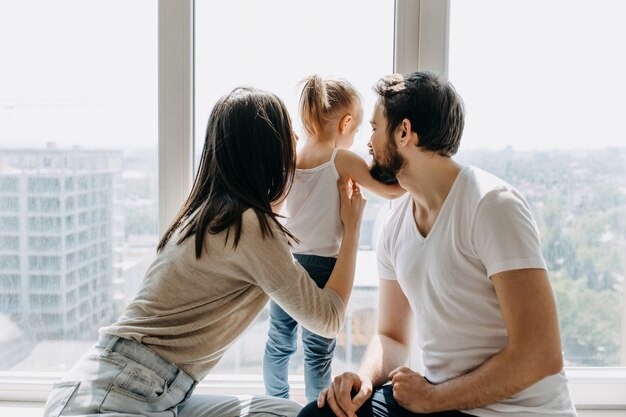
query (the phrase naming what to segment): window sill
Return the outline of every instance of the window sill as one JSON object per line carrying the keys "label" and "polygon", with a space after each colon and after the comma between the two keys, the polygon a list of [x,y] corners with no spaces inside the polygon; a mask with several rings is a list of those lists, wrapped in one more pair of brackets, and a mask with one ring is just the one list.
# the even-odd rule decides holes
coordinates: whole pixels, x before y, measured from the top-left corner
{"label": "window sill", "polygon": [[[31,402],[36,403],[45,401],[55,382],[62,377],[64,373],[12,372],[0,372],[0,402]],[[241,374],[235,375],[213,374],[206,377],[196,388],[195,393],[202,394],[219,394],[230,393],[238,395],[263,395],[264,387],[261,375],[249,375]],[[295,401],[304,402],[304,382],[302,376],[291,376],[290,381],[292,396]]]}
{"label": "window sill", "polygon": [[[626,410],[626,368],[589,368],[579,367],[565,369],[569,382],[569,389],[577,409],[605,409]],[[59,373],[52,373],[0,372],[0,403],[19,402],[44,403],[54,383],[63,375]],[[195,392],[201,394],[219,394],[230,393],[238,395],[262,395],[264,391],[261,375],[235,375],[213,374],[203,380],[197,387]],[[292,398],[296,401],[304,403],[304,385],[302,376],[291,376],[290,381],[292,389]]]}
{"label": "window sill", "polygon": [[604,368],[582,367],[565,368],[568,381],[569,392],[578,410],[579,409],[626,409],[626,367],[608,367]]}

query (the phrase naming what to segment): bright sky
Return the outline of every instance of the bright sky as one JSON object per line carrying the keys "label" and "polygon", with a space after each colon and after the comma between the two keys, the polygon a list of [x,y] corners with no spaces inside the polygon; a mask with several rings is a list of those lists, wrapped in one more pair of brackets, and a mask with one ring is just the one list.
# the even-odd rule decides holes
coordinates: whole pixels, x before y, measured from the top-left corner
{"label": "bright sky", "polygon": [[[626,146],[626,132],[621,121],[626,113],[626,55],[622,51],[626,34],[626,3],[619,0],[554,0],[548,1],[452,0],[450,44],[450,78],[466,102],[467,120],[463,149],[512,146],[517,149]],[[40,146],[51,140],[63,146],[118,148],[157,146],[157,2],[150,0],[108,0],[86,2],[82,0],[0,1],[0,146]],[[365,95],[365,118],[354,150],[363,150],[369,134],[368,120],[373,104],[372,86],[379,77],[392,71],[393,49],[393,0],[227,1],[196,0],[196,101],[197,141],[201,141],[208,114],[215,100],[236,85],[247,84],[277,93],[286,101],[297,123],[297,82],[311,73],[347,78]]]}
{"label": "bright sky", "polygon": [[157,143],[157,2],[150,0],[133,1],[115,0],[98,1],[66,0],[48,1],[44,0],[4,1],[0,5],[0,144],[15,146],[41,146],[49,141],[54,141],[61,146],[80,145],[84,147],[110,148]]}
{"label": "bright sky", "polygon": [[237,85],[246,84],[275,93],[285,101],[290,111],[297,133],[301,130],[297,108],[299,96],[298,83],[305,77],[316,73],[326,77],[341,77],[351,82],[364,97],[364,119],[353,148],[365,151],[370,132],[369,119],[376,98],[371,88],[380,77],[393,72],[394,0],[346,0],[270,1],[242,0],[223,2],[197,0],[196,5],[196,124],[196,142],[200,142],[203,137],[207,118],[214,102]]}
{"label": "bright sky", "polygon": [[467,110],[467,124],[461,148],[480,147],[500,148],[511,143],[515,149],[584,148],[601,148],[611,146],[626,147],[626,129],[623,122],[626,112],[626,56],[624,43],[626,39],[626,2],[619,0],[524,0],[512,1],[490,0],[453,0],[451,10],[450,79],[464,99]]}

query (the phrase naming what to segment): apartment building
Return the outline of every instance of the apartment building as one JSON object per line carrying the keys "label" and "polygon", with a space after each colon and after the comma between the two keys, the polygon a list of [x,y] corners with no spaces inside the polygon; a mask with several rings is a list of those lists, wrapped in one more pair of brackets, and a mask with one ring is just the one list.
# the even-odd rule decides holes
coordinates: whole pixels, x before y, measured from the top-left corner
{"label": "apartment building", "polygon": [[116,313],[112,309],[113,246],[115,238],[119,239],[119,222],[123,220],[114,204],[116,190],[121,182],[122,152],[56,148],[52,143],[44,149],[0,149],[0,312],[13,321],[27,338],[33,341],[48,339],[78,339],[92,337],[99,324],[110,321]]}

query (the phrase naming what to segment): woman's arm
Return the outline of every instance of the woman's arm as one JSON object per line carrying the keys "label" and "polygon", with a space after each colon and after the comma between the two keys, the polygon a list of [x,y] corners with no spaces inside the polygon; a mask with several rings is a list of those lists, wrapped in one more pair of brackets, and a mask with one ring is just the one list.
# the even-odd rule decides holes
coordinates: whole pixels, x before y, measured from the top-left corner
{"label": "woman's arm", "polygon": [[[248,233],[243,232],[239,252],[246,260],[240,263],[241,268],[246,270],[246,274],[289,314],[298,322],[310,330],[325,337],[334,337],[341,329],[344,321],[345,309],[353,286],[360,225],[366,200],[361,194],[359,186],[347,179],[339,179],[338,184],[340,195],[341,210],[340,214],[344,230],[344,235],[337,260],[325,288],[318,288],[301,265],[294,261],[284,238],[260,239],[260,229],[254,232],[248,227]],[[253,224],[259,225],[255,219]]]}
{"label": "woman's arm", "polygon": [[337,153],[335,159],[335,163],[339,176],[351,178],[366,189],[386,199],[394,199],[403,195],[406,191],[397,184],[384,184],[376,180],[371,176],[369,168],[366,162],[358,155],[350,151],[341,149]]}
{"label": "woman's arm", "polygon": [[356,255],[358,247],[359,235],[362,216],[366,201],[361,192],[358,184],[346,178],[339,178],[338,185],[340,196],[340,214],[343,227],[343,237],[336,263],[325,288],[331,289],[337,293],[343,300],[347,304],[353,285],[356,263]]}

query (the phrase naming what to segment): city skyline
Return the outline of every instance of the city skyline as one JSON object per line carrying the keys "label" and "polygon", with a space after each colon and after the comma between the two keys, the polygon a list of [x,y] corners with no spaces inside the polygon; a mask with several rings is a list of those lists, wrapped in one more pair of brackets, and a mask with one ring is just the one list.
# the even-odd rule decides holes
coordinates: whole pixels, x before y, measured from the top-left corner
{"label": "city skyline", "polygon": [[[54,269],[79,266],[75,262],[89,262],[91,256],[109,256],[110,266],[99,263],[94,270],[110,271],[110,294],[106,297],[116,315],[133,296],[153,256],[158,234],[156,227],[156,176],[156,154],[118,155],[116,175],[123,183],[104,189],[104,198],[88,187],[100,180],[84,180],[98,174],[98,161],[108,154],[79,149],[61,149],[50,146],[47,150],[0,150],[0,277],[0,299],[3,312],[9,314],[18,294],[28,295],[32,286],[39,292],[32,301],[37,308],[49,309],[54,305],[67,304],[41,297],[41,293],[55,292],[62,286]],[[626,191],[625,174],[626,148],[610,150],[591,150],[583,153],[569,150],[557,151],[469,151],[460,157],[462,161],[488,170],[512,183],[528,200],[540,228],[542,243],[562,316],[564,347],[568,363],[613,364],[621,350],[622,361],[626,361],[626,334],[620,335],[620,317],[624,316],[624,264]],[[368,300],[365,304],[349,306],[362,317],[367,317],[367,303],[373,307],[378,280],[374,249],[377,231],[389,204],[370,194],[363,221],[355,281],[355,294],[362,294]],[[100,285],[83,287],[90,270],[83,268],[66,276],[71,282],[69,305],[75,305],[79,296],[88,296]],[[92,221],[115,226],[110,236],[111,251],[97,232],[88,233]],[[11,218],[21,212],[26,220],[17,223],[33,225],[28,233],[23,234]],[[593,317],[593,322],[613,323],[587,329],[580,320],[581,315]],[[56,253],[50,243],[58,235],[64,238],[64,252]],[[57,228],[37,239],[32,230],[36,225]],[[34,245],[35,252],[24,252],[16,265],[13,254],[24,245]],[[238,362],[241,354],[234,351],[224,366]],[[10,350],[20,355],[29,349],[17,344]],[[21,267],[23,262],[41,270],[33,274]],[[264,331],[263,317],[251,332]],[[15,187],[24,180],[31,184],[30,188]],[[597,332],[589,345],[586,332]],[[574,295],[588,301],[571,303]],[[86,334],[93,335],[96,328],[85,328]],[[59,344],[49,344],[49,349],[59,349]],[[48,259],[51,255],[60,259],[55,263]],[[59,217],[59,222],[40,221]],[[81,182],[83,191],[65,187],[77,187]],[[87,155],[83,161],[73,155]],[[103,203],[114,197],[115,204]],[[40,255],[47,257],[40,261],[34,258]],[[247,342],[239,343],[245,352]],[[48,264],[53,270],[41,269]],[[28,182],[29,175],[37,180]],[[348,358],[358,358],[350,352]]]}

